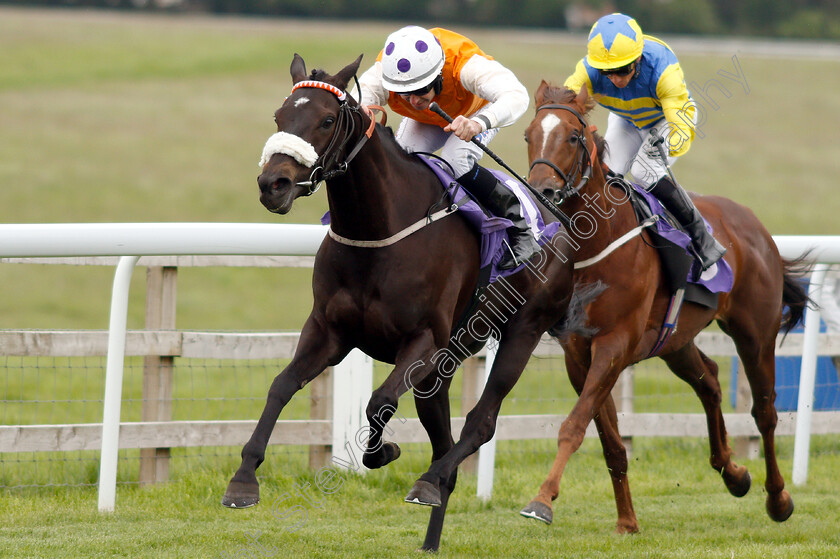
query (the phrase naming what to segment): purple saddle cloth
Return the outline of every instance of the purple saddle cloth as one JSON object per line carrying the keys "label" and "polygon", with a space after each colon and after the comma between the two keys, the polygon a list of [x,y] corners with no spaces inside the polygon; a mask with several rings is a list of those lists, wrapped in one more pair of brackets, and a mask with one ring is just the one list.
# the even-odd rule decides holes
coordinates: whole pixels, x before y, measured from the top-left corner
{"label": "purple saddle cloth", "polygon": [[[699,275],[699,265],[695,262],[688,273],[687,279],[688,283],[702,286],[713,293],[725,293],[731,291],[734,281],[734,276],[731,268],[725,259],[721,259]],[[663,216],[656,223],[656,233],[661,237],[685,250],[688,255],[692,254],[688,247],[692,244],[690,237],[683,231],[675,228],[666,216],[666,212],[657,198],[638,185],[633,183],[634,189],[639,196],[648,206],[653,214]],[[707,231],[712,232],[713,230],[710,224],[704,219]]]}
{"label": "purple saddle cloth", "polygon": [[[526,264],[508,270],[499,270],[498,264],[504,254],[508,250],[504,243],[509,243],[507,230],[513,223],[508,219],[496,216],[488,216],[471,197],[459,210],[463,216],[481,235],[480,267],[490,266],[490,283],[501,277],[505,277],[520,271]],[[514,192],[519,200],[526,220],[539,245],[542,246],[556,234],[560,226],[559,222],[545,224],[535,202],[525,187],[518,181],[500,171],[488,169],[507,188]],[[435,173],[444,185],[452,198],[456,202],[467,194],[454,178],[438,164],[436,159],[420,155],[419,156]]]}

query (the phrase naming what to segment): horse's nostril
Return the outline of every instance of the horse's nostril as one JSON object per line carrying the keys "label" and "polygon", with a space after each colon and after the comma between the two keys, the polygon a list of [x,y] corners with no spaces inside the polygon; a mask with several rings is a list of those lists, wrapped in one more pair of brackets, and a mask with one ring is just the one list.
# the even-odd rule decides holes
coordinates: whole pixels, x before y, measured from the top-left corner
{"label": "horse's nostril", "polygon": [[263,173],[257,179],[259,187],[261,193],[266,194],[275,194],[281,191],[285,191],[293,186],[292,180],[289,178],[278,173]]}
{"label": "horse's nostril", "polygon": [[265,193],[278,190],[284,179],[276,174],[270,173],[269,174],[263,173],[258,178],[258,184],[261,192]]}
{"label": "horse's nostril", "polygon": [[271,180],[264,174],[260,174],[257,179],[258,185],[261,192],[265,192],[269,190],[271,185]]}

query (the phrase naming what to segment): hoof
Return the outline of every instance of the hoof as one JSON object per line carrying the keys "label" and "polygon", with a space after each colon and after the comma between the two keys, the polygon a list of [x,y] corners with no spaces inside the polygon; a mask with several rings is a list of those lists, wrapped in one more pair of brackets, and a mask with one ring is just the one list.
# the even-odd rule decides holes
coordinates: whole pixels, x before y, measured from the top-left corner
{"label": "hoof", "polygon": [[783,490],[776,500],[768,496],[766,503],[767,512],[771,519],[777,522],[784,522],[791,516],[794,511],[794,504],[790,495],[787,491]]}
{"label": "hoof", "polygon": [[231,481],[221,502],[223,506],[236,509],[243,508],[248,508],[256,505],[259,501],[259,485],[255,483],[247,483]]}
{"label": "hoof", "polygon": [[401,454],[400,446],[393,442],[384,442],[378,451],[371,453],[365,453],[362,461],[365,467],[369,469],[378,469],[397,459]]}
{"label": "hoof", "polygon": [[751,477],[748,471],[745,471],[744,475],[740,480],[735,483],[731,484],[727,484],[727,488],[732,495],[739,498],[745,496],[749,491],[751,487]]}
{"label": "hoof", "polygon": [[550,506],[535,500],[530,502],[527,506],[520,511],[520,514],[525,517],[535,519],[549,525],[553,522],[553,512]]}
{"label": "hoof", "polygon": [[437,507],[441,507],[441,497],[439,489],[431,483],[423,480],[417,480],[405,499],[405,502],[427,506]]}
{"label": "hoof", "polygon": [[629,534],[635,534],[639,532],[639,527],[637,522],[634,520],[632,521],[621,521],[617,522],[616,526],[615,533],[620,535]]}

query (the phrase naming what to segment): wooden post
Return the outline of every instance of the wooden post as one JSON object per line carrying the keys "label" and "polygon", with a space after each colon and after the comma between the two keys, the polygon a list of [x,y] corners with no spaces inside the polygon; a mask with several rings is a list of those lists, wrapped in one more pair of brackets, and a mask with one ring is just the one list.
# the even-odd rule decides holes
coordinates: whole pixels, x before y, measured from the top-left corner
{"label": "wooden post", "polygon": [[[742,363],[739,358],[737,367],[736,396],[736,412],[741,413],[750,413],[753,403],[751,391]],[[733,443],[734,451],[736,456],[743,457],[753,460],[759,458],[760,454],[760,437],[754,436],[748,436],[746,437],[733,437]]]}
{"label": "wooden post", "polygon": [[[329,367],[310,383],[310,419],[332,419],[333,377],[333,368]],[[309,445],[309,465],[311,469],[316,470],[328,465],[330,461],[332,450],[332,445]]]}
{"label": "wooden post", "polygon": [[[483,387],[480,374],[483,368],[483,357],[469,357],[463,361],[461,405],[461,415],[466,416],[469,411],[477,404],[479,395]],[[473,474],[477,473],[478,451],[472,455],[466,458],[459,466],[461,472]]]}
{"label": "wooden post", "polygon": [[[170,421],[172,416],[173,367],[174,363],[174,356],[153,356],[144,356],[142,421]],[[147,267],[146,329],[152,330],[175,329],[177,271],[177,267]],[[140,464],[139,481],[141,486],[167,481],[169,476],[170,448],[147,448],[140,450]]]}
{"label": "wooden post", "polygon": [[[620,374],[616,384],[613,388],[612,395],[616,408],[617,413],[622,414],[632,414],[634,410],[634,370],[633,366],[629,366]],[[631,436],[621,437],[629,460],[632,453],[633,438]]]}

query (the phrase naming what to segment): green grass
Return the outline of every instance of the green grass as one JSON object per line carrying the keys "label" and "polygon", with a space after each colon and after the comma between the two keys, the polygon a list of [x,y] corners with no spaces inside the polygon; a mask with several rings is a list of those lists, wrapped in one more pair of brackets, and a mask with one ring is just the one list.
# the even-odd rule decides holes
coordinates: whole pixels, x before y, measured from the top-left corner
{"label": "green grass", "polygon": [[[258,202],[255,180],[262,142],[275,130],[270,116],[290,89],[289,64],[295,51],[311,66],[335,72],[363,52],[368,65],[395,24],[135,16],[107,13],[0,8],[0,223],[190,221],[315,223],[326,208],[323,192],[298,203],[284,219],[267,213]],[[136,488],[137,451],[122,451],[116,513],[98,515],[94,488],[98,468],[96,452],[0,455],[0,485],[79,484],[83,487],[4,490],[0,498],[0,557],[216,557],[245,547],[245,532],[262,532],[261,541],[290,557],[405,557],[420,544],[428,511],[401,503],[402,497],[427,464],[428,446],[408,444],[400,461],[363,479],[353,476],[292,534],[270,505],[297,483],[313,482],[302,447],[272,449],[263,468],[263,504],[247,511],[225,511],[217,503],[237,463],[238,448],[173,450],[172,483],[150,488]],[[475,499],[475,477],[463,475],[447,518],[441,557],[833,557],[838,555],[837,437],[816,437],[807,487],[791,489],[798,508],[791,520],[778,526],[763,513],[763,464],[749,460],[755,487],[742,501],[729,497],[709,465],[705,440],[636,440],[630,476],[643,533],[630,537],[613,536],[614,506],[598,443],[587,440],[567,468],[551,528],[526,522],[515,513],[537,489],[553,456],[553,441],[501,442],[493,500],[485,505]],[[726,195],[752,208],[774,234],[839,234],[834,180],[840,170],[833,119],[840,111],[840,61],[770,60],[738,54],[750,93],[717,72],[734,68],[728,55],[679,54],[689,80],[703,85],[716,78],[728,89],[701,127],[703,135],[674,171],[691,190]],[[299,330],[311,305],[309,269],[184,269],[179,270],[177,328],[211,330]],[[112,267],[0,265],[0,328],[107,328]],[[8,358],[3,424],[96,421],[101,417],[102,361],[71,359],[52,362]],[[179,360],[175,388],[175,418],[253,419],[264,398],[266,384],[283,363],[252,364],[256,371],[231,363],[204,364]],[[489,53],[514,70],[531,92],[543,78],[560,84],[583,52],[583,45],[543,33],[467,30]],[[568,413],[574,397],[558,363],[535,359],[504,405],[501,413]],[[637,400],[636,411],[701,411],[695,396],[659,365],[637,370],[637,392],[660,396]],[[496,138],[492,148],[517,170],[527,168],[522,132],[530,120],[531,112]],[[126,372],[124,419],[139,420],[140,361],[130,358]],[[143,273],[138,269],[133,278],[129,328],[143,327]],[[293,399],[283,418],[307,417],[306,392]],[[790,480],[792,440],[780,440],[783,476]],[[606,114],[597,108],[592,118],[603,132]],[[414,417],[413,401],[405,399],[399,413]],[[453,385],[453,409],[459,410],[460,382]],[[725,393],[729,375],[720,374]],[[388,372],[379,365],[376,380]]]}
{"label": "green grass", "polygon": [[[808,485],[790,488],[797,507],[792,518],[783,524],[776,524],[764,514],[763,465],[758,461],[744,461],[753,474],[753,489],[742,500],[729,496],[717,475],[708,467],[706,442],[698,439],[651,439],[635,441],[630,476],[641,533],[631,536],[613,535],[615,512],[611,488],[597,442],[588,440],[569,463],[555,508],[555,523],[549,527],[522,519],[516,512],[535,494],[551,455],[552,441],[500,443],[493,498],[486,504],[475,498],[475,476],[463,475],[450,503],[440,557],[510,557],[747,558],[835,558],[840,550],[840,511],[834,473],[840,465],[836,438],[817,437],[814,442],[820,457],[812,462]],[[423,445],[409,445],[401,460],[364,478],[343,473],[344,482],[333,495],[311,494],[321,500],[319,509],[294,494],[294,484],[314,483],[314,474],[301,469],[298,462],[274,454],[262,467],[262,503],[255,508],[237,511],[223,509],[219,503],[233,459],[219,469],[197,467],[180,474],[169,484],[147,488],[120,485],[114,514],[97,514],[94,488],[7,491],[0,502],[0,541],[6,557],[222,557],[223,552],[233,556],[248,545],[245,534],[261,532],[260,541],[280,557],[412,557],[422,541],[429,509],[404,504],[401,499],[426,464],[428,449]],[[780,446],[784,455],[790,456],[790,444],[784,440]],[[782,471],[789,477],[790,460],[782,460]]]}

